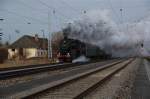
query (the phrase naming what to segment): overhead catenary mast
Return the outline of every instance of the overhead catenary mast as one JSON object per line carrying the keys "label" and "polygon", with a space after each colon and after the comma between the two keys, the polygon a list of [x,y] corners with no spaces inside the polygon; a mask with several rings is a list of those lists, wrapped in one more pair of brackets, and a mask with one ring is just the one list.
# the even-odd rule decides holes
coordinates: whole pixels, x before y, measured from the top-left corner
{"label": "overhead catenary mast", "polygon": [[50,12],[48,12],[48,32],[49,30],[48,35],[48,59],[51,59],[52,57],[52,45],[51,42],[52,44],[51,39],[52,39],[51,34],[51,30],[50,17]]}
{"label": "overhead catenary mast", "polygon": [[[86,20],[87,17],[87,11],[85,9],[83,12],[84,15],[83,15]],[[85,45],[85,52],[87,56],[87,45]],[[85,42],[86,42],[86,41],[85,40]]]}

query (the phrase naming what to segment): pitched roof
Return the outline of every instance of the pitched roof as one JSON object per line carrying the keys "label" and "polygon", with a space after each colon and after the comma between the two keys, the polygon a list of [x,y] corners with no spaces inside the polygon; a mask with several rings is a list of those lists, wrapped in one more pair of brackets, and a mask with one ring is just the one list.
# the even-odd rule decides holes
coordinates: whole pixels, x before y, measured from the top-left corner
{"label": "pitched roof", "polygon": [[35,40],[35,37],[29,36],[30,35],[25,35],[23,36],[9,46],[9,48],[36,48],[47,49],[48,47],[48,40],[45,38],[38,38],[38,40]]}

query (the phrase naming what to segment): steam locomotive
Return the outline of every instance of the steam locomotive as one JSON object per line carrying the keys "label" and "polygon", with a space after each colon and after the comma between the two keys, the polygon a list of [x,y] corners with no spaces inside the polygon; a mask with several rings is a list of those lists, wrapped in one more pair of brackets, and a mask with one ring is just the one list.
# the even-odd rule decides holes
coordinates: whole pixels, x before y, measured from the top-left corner
{"label": "steam locomotive", "polygon": [[83,55],[91,59],[98,59],[96,58],[103,59],[107,59],[111,58],[111,55],[106,53],[106,52],[102,50],[97,46],[85,43],[75,39],[71,39],[66,36],[65,36],[63,40],[62,39],[59,45],[59,49],[57,57],[60,62],[70,62],[78,57]]}

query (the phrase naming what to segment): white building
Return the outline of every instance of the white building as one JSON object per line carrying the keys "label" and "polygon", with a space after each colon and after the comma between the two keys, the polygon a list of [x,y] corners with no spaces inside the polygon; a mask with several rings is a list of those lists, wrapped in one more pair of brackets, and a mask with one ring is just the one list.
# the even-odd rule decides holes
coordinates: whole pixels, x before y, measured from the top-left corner
{"label": "white building", "polygon": [[8,56],[9,59],[16,58],[23,59],[27,59],[35,57],[47,57],[48,41],[46,38],[39,38],[38,35],[35,35],[35,37],[30,36],[26,35],[25,35],[19,39],[9,46],[8,50],[9,54],[9,58]]}

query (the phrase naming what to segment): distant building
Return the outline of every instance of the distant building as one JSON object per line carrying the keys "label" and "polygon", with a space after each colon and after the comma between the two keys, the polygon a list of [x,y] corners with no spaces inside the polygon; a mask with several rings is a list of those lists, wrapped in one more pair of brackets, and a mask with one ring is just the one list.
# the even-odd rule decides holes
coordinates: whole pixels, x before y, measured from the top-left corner
{"label": "distant building", "polygon": [[25,35],[19,39],[9,46],[8,51],[9,55],[8,58],[11,59],[15,58],[22,59],[27,59],[35,57],[47,57],[48,49],[47,51],[48,47],[48,40],[45,38],[39,38],[37,34],[33,37],[34,36]]}

